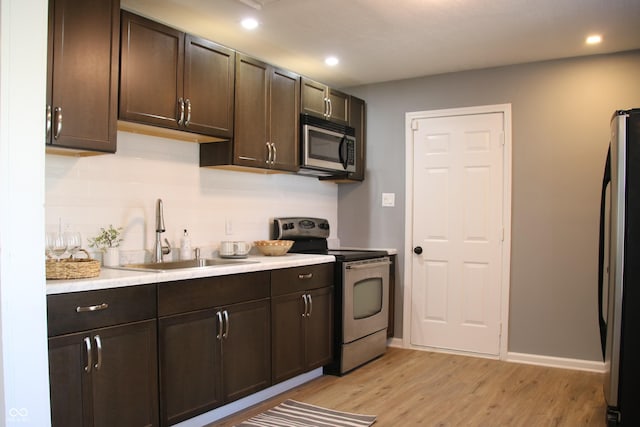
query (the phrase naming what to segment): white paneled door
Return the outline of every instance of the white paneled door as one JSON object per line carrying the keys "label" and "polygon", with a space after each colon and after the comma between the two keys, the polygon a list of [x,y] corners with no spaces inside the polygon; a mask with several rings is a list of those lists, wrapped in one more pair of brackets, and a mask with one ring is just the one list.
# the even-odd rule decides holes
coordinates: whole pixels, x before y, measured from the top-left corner
{"label": "white paneled door", "polygon": [[413,139],[413,237],[412,270],[411,345],[498,356],[500,351],[502,244],[504,237],[503,202],[504,112],[438,117],[414,118],[411,124]]}

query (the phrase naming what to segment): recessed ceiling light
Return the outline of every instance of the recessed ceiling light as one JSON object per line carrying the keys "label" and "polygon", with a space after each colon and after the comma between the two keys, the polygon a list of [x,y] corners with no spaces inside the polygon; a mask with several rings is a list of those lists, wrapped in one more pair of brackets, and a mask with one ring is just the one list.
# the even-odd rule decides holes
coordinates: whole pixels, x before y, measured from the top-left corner
{"label": "recessed ceiling light", "polygon": [[246,18],[241,21],[241,23],[242,27],[248,30],[252,30],[258,27],[258,22],[256,19],[252,18]]}
{"label": "recessed ceiling light", "polygon": [[329,66],[335,66],[339,63],[339,59],[336,57],[332,56],[325,58],[325,64]]}
{"label": "recessed ceiling light", "polygon": [[598,44],[602,42],[602,36],[600,35],[591,35],[586,38],[586,43],[591,45]]}

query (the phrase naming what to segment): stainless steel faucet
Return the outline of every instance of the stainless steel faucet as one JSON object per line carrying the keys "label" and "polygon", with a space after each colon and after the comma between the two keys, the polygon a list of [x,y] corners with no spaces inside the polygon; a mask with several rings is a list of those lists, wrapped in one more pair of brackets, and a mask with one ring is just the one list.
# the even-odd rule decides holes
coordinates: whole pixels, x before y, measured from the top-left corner
{"label": "stainless steel faucet", "polygon": [[163,204],[161,199],[158,199],[156,203],[156,235],[154,251],[154,262],[158,263],[163,261],[163,255],[167,255],[171,252],[170,243],[166,238],[164,239],[166,246],[162,246],[162,234],[167,230],[165,230],[163,214]]}

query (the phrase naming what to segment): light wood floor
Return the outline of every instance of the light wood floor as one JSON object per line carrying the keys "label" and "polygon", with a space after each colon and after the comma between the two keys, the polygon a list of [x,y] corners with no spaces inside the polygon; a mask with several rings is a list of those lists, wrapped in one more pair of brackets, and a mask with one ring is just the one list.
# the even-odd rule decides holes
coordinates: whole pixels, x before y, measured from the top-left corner
{"label": "light wood floor", "polygon": [[603,395],[601,374],[526,365],[478,358],[393,348],[389,348],[384,356],[343,377],[324,376],[209,426],[229,427],[268,409],[288,398],[343,411],[378,415],[374,427],[389,426],[513,426],[542,427],[553,426],[581,427],[586,426],[605,426],[605,404]]}

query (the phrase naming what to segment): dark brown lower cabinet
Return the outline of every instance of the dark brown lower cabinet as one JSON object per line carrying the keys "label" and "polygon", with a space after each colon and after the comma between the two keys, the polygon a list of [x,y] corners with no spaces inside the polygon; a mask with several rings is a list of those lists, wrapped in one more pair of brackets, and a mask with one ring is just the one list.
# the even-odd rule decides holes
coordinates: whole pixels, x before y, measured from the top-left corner
{"label": "dark brown lower cabinet", "polygon": [[162,425],[166,426],[182,421],[263,389],[271,385],[270,338],[270,320],[269,299],[264,299],[160,318],[159,328]]}
{"label": "dark brown lower cabinet", "polygon": [[57,336],[49,338],[49,359],[52,427],[94,426],[98,427],[127,426],[135,427],[158,426],[157,333],[155,319]]}
{"label": "dark brown lower cabinet", "polygon": [[272,297],[272,352],[273,382],[277,383],[325,365],[332,360],[333,287],[325,287],[308,291],[296,292]]}

